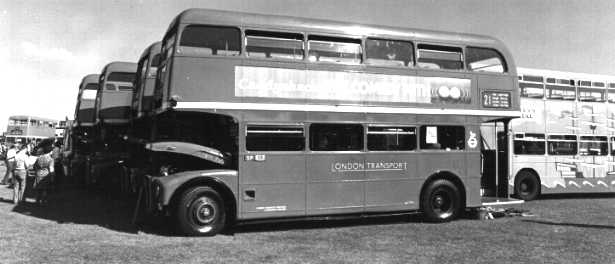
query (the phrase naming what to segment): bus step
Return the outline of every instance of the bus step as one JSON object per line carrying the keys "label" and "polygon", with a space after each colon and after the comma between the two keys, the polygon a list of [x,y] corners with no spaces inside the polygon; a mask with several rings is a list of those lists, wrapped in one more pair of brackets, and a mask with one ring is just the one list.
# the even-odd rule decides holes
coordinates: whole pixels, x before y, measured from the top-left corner
{"label": "bus step", "polygon": [[520,204],[525,202],[522,200],[512,198],[494,197],[481,197],[482,206],[496,206],[505,205]]}

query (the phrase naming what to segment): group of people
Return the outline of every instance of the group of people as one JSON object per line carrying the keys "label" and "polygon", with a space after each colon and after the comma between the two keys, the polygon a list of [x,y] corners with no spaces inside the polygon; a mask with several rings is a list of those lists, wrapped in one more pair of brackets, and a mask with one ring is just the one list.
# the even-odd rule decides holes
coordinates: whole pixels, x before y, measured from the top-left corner
{"label": "group of people", "polygon": [[9,146],[0,145],[0,158],[4,158],[6,169],[4,177],[0,183],[11,186],[13,190],[13,203],[17,204],[25,201],[24,193],[25,193],[29,169],[34,172],[34,181],[32,185],[36,193],[36,202],[40,204],[47,203],[49,191],[53,187],[56,176],[55,162],[59,164],[60,152],[60,147],[59,143],[47,140],[41,142],[35,147],[30,144],[22,144],[20,141]]}

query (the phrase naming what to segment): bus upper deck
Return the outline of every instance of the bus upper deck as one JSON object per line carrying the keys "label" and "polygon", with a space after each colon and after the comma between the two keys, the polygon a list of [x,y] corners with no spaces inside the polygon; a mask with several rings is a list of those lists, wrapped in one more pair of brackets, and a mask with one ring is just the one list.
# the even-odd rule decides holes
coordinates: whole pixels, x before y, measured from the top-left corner
{"label": "bus upper deck", "polygon": [[135,87],[132,99],[132,113],[131,115],[132,119],[137,119],[149,114],[152,110],[153,106],[153,96],[157,69],[160,59],[161,41],[153,43],[145,49],[139,59],[137,69],[134,87]]}
{"label": "bus upper deck", "polygon": [[57,122],[56,120],[46,118],[23,115],[9,116],[5,141],[10,143],[21,142],[23,143],[40,140],[46,138],[51,138],[55,137],[55,126]]}
{"label": "bus upper deck", "polygon": [[492,38],[476,35],[427,31],[389,27],[369,26],[338,22],[198,9],[190,9],[180,14],[169,27],[162,44],[162,60],[155,95],[156,105],[161,111],[174,104],[177,108],[254,109],[347,112],[391,112],[376,107],[398,108],[395,112],[425,114],[448,114],[458,111],[478,116],[518,116],[517,89],[513,89],[516,78],[516,70],[511,55],[502,43]]}
{"label": "bus upper deck", "polygon": [[75,119],[75,125],[80,126],[92,126],[95,121],[95,103],[96,95],[98,90],[98,86],[99,74],[91,74],[84,76],[79,86],[79,91],[77,100],[74,121]]}
{"label": "bus upper deck", "polygon": [[111,62],[104,67],[100,75],[97,97],[96,98],[96,123],[125,124],[129,122],[133,90],[133,84],[135,79],[137,64],[129,62]]}

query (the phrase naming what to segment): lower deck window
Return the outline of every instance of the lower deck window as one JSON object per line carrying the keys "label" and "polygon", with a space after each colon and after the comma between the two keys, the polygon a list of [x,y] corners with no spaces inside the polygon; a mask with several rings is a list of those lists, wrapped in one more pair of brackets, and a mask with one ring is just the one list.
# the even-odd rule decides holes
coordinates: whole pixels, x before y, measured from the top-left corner
{"label": "lower deck window", "polygon": [[310,127],[310,149],[316,151],[359,151],[363,149],[363,126],[359,124],[312,124]]}
{"label": "lower deck window", "polygon": [[545,134],[532,134],[528,133],[526,134],[516,134],[514,140],[514,154],[521,155],[545,155]]}
{"label": "lower deck window", "polygon": [[299,151],[304,150],[305,142],[303,127],[287,126],[269,126],[255,125],[253,126],[248,126],[246,132],[246,149],[250,151]]}
{"label": "lower deck window", "polygon": [[547,142],[548,146],[548,155],[577,155],[577,143],[575,135],[550,135]]}
{"label": "lower deck window", "polygon": [[398,127],[386,126],[384,127],[369,127],[367,134],[367,146],[368,150],[377,151],[395,151],[414,150],[416,147],[416,127]]}
{"label": "lower deck window", "polygon": [[421,149],[452,150],[463,150],[465,146],[465,128],[462,126],[455,126],[437,125],[435,126],[420,126],[420,133],[421,136],[420,141],[420,145]]}
{"label": "lower deck window", "polygon": [[598,156],[607,155],[608,149],[607,137],[603,136],[581,136],[579,143],[579,154],[589,156]]}

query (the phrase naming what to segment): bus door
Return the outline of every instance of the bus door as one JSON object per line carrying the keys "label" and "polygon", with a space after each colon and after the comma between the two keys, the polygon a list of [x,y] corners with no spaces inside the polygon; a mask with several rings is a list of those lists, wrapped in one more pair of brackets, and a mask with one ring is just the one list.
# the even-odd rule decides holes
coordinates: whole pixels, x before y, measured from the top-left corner
{"label": "bus door", "polygon": [[248,124],[243,131],[246,133],[245,140],[246,151],[240,161],[240,191],[238,199],[240,200],[241,213],[244,219],[283,216],[305,216],[305,167],[305,136],[303,124],[285,125],[272,125]]}
{"label": "bus door", "polygon": [[481,124],[481,155],[482,159],[481,176],[481,187],[484,197],[489,197],[508,198],[508,192],[509,158],[509,151],[508,128],[509,120],[503,121],[495,121]]}

